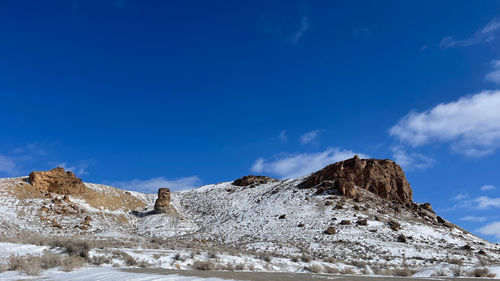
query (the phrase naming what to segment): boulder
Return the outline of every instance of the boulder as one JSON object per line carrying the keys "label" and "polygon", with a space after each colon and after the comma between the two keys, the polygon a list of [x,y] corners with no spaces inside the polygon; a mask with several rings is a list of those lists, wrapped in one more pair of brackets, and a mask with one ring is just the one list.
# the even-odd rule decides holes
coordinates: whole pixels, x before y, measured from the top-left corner
{"label": "boulder", "polygon": [[238,186],[254,186],[271,182],[275,182],[279,181],[279,180],[265,176],[261,176],[249,175],[238,179],[232,182],[234,183],[231,184]]}
{"label": "boulder", "polygon": [[158,193],[158,197],[155,203],[154,208],[155,213],[165,213],[168,211],[170,204],[170,189],[168,188],[159,188]]}
{"label": "boulder", "polygon": [[48,171],[37,171],[31,172],[29,176],[29,180],[30,184],[36,188],[41,191],[49,192],[67,195],[74,194],[81,194],[86,191],[86,187],[80,178],[76,177],[73,173],[69,171],[65,171],[64,168],[58,167]]}
{"label": "boulder", "polygon": [[357,198],[356,188],[361,188],[369,191],[377,195],[382,198],[392,201],[396,201],[400,203],[409,203],[413,202],[412,190],[401,167],[393,161],[386,159],[382,160],[378,159],[360,159],[357,155],[353,158],[332,164],[319,171],[312,174],[299,185],[300,188],[316,188],[318,193],[322,193],[326,191],[336,190],[341,194],[350,198]]}
{"label": "boulder", "polygon": [[325,230],[325,234],[330,234],[328,235],[336,234],[336,229],[333,227],[329,227]]}

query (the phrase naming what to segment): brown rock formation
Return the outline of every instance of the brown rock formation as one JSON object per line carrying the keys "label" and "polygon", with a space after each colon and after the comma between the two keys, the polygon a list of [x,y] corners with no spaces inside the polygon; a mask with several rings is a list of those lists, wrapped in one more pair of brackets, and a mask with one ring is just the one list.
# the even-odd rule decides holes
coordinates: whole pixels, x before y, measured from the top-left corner
{"label": "brown rock formation", "polygon": [[279,180],[264,176],[247,175],[232,182],[234,183],[231,184],[238,186],[254,186],[271,182],[275,182],[279,181]]}
{"label": "brown rock formation", "polygon": [[69,194],[81,194],[85,192],[86,188],[81,179],[77,177],[70,171],[65,172],[64,168],[58,167],[48,171],[32,172],[29,176],[29,181],[31,185],[40,190],[55,193],[68,195]]}
{"label": "brown rock formation", "polygon": [[169,188],[159,188],[158,193],[158,197],[155,203],[154,208],[155,213],[165,213],[168,211],[170,203],[170,192]]}
{"label": "brown rock formation", "polygon": [[298,186],[304,188],[317,188],[317,192],[320,193],[329,190],[337,189],[342,195],[355,199],[357,195],[356,188],[361,188],[369,191],[385,199],[397,201],[401,203],[412,203],[412,191],[410,186],[401,167],[391,160],[365,159],[360,159],[357,155],[353,158],[332,164],[313,174]]}

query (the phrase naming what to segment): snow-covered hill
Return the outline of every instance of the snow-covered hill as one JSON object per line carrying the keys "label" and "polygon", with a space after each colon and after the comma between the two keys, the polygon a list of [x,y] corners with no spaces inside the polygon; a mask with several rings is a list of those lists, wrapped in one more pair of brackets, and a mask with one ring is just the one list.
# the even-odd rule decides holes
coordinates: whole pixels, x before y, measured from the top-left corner
{"label": "snow-covered hill", "polygon": [[[320,261],[331,266],[338,264],[357,267],[359,272],[370,273],[375,267],[392,268],[406,267],[422,269],[459,263],[470,267],[498,262],[500,258],[500,247],[482,239],[448,222],[439,221],[435,215],[419,213],[398,203],[381,198],[366,190],[357,190],[364,200],[330,193],[317,193],[315,189],[299,188],[300,184],[306,177],[246,186],[238,186],[228,182],[205,186],[192,190],[171,193],[171,205],[176,210],[165,214],[152,214],[156,195],[122,190],[108,186],[85,183],[89,191],[84,194],[65,196],[38,191],[23,178],[10,178],[0,179],[0,231],[4,237],[12,237],[24,232],[35,233],[46,236],[67,237],[77,235],[90,238],[137,239],[164,239],[171,247],[180,247],[187,251],[200,245],[201,251],[222,251],[232,249],[233,256],[272,255],[281,265],[258,267],[267,270],[303,271],[308,260]],[[176,268],[190,268],[189,262],[179,263]],[[242,258],[229,258],[225,251],[226,259],[237,261]],[[173,268],[174,262],[170,257],[168,264]],[[154,263],[152,255],[144,258]],[[269,258],[259,258],[272,264]]]}

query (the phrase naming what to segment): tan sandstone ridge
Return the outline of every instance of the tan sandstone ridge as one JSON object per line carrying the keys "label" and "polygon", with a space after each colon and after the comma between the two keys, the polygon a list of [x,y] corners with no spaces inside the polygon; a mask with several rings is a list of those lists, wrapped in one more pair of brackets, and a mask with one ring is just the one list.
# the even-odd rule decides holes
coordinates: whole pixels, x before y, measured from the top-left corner
{"label": "tan sandstone ridge", "polygon": [[409,204],[413,202],[412,190],[401,167],[393,161],[386,159],[381,160],[377,159],[360,159],[357,155],[353,158],[332,164],[311,175],[303,182],[298,186],[302,188],[316,188],[318,194],[327,191],[336,190],[346,197],[357,198],[356,188],[361,188],[369,191],[384,199],[395,201],[405,204]]}
{"label": "tan sandstone ridge", "polygon": [[75,176],[72,172],[63,170],[65,168],[58,167],[48,171],[37,171],[31,172],[29,176],[29,180],[30,184],[39,190],[49,192],[60,194],[68,195],[81,194],[85,192],[87,188],[83,183],[81,179]]}

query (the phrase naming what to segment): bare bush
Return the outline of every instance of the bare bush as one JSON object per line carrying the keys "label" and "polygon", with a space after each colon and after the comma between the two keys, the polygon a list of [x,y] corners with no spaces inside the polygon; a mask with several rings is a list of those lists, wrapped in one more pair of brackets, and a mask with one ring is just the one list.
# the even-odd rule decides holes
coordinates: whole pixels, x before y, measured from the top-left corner
{"label": "bare bush", "polygon": [[44,254],[40,257],[41,261],[41,265],[44,270],[56,267],[60,265],[61,265],[61,257],[59,254],[48,251],[47,251],[43,253]]}
{"label": "bare bush", "polygon": [[457,265],[453,267],[452,268],[451,270],[454,276],[455,277],[459,277],[463,276],[463,271],[461,267],[462,266]]}
{"label": "bare bush", "polygon": [[94,255],[90,260],[91,263],[99,266],[103,264],[110,264],[112,261],[112,259],[104,255]]}
{"label": "bare bush", "polygon": [[174,260],[178,261],[182,261],[182,262],[186,261],[186,257],[180,254],[181,253],[176,253],[173,258]]}
{"label": "bare bush", "polygon": [[3,261],[1,261],[0,264],[0,273],[2,273],[8,270],[9,268],[7,263]]}
{"label": "bare bush", "polygon": [[41,262],[41,258],[38,256],[34,256],[28,255],[23,258],[18,270],[28,275],[35,276],[39,276],[42,271]]}
{"label": "bare bush", "polygon": [[462,259],[450,259],[448,262],[451,264],[462,266],[464,262]]}
{"label": "bare bush", "polygon": [[471,271],[470,271],[468,275],[471,277],[496,277],[496,274],[490,272],[489,269],[485,268],[477,268]]}
{"label": "bare bush", "polygon": [[12,253],[9,257],[7,263],[8,265],[8,269],[12,271],[15,271],[20,268],[23,261],[23,259],[20,255],[16,253]]}
{"label": "bare bush", "polygon": [[304,254],[301,256],[301,260],[304,262],[307,262],[308,263],[312,261],[313,259],[311,256]]}
{"label": "bare bush", "polygon": [[439,268],[441,269],[437,269],[431,276],[447,276],[446,270],[443,268]]}
{"label": "bare bush", "polygon": [[82,257],[78,256],[69,256],[62,260],[61,266],[62,264],[61,270],[68,272],[72,271],[75,269],[80,268],[84,265],[85,261]]}
{"label": "bare bush", "polygon": [[259,253],[257,257],[262,260],[266,262],[271,262],[272,258],[269,254],[265,253]]}
{"label": "bare bush", "polygon": [[213,270],[217,267],[215,265],[212,261],[208,260],[197,260],[193,263],[192,267],[197,270]]}
{"label": "bare bush", "polygon": [[337,268],[332,267],[325,265],[324,268],[326,272],[332,274],[339,273],[339,269]]}
{"label": "bare bush", "polygon": [[129,266],[136,266],[138,264],[138,260],[134,257],[124,252],[123,251],[122,257],[125,262],[126,265]]}
{"label": "bare bush", "polygon": [[139,267],[142,268],[147,268],[151,266],[151,264],[145,260],[143,259],[144,260],[140,260],[138,263]]}
{"label": "bare bush", "polygon": [[243,263],[238,263],[237,265],[236,263],[235,269],[241,271],[246,269],[246,265]]}

